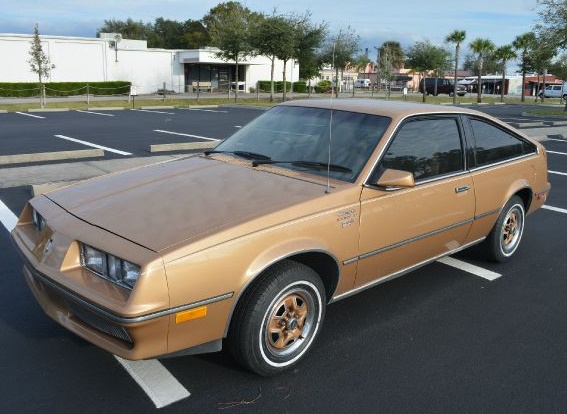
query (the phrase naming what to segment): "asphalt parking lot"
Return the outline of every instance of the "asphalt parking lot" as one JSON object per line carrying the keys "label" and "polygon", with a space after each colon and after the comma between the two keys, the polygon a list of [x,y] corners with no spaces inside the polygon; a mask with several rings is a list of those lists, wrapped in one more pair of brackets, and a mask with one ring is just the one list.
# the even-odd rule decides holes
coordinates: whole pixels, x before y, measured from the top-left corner
{"label": "asphalt parking lot", "polygon": [[[508,122],[532,126],[524,131],[543,140],[547,150],[552,191],[545,208],[528,217],[524,237],[517,256],[506,264],[485,263],[474,248],[330,306],[322,333],[311,355],[292,372],[273,378],[261,378],[242,370],[226,353],[137,362],[122,361],[73,336],[44,315],[29,292],[21,275],[21,261],[10,244],[9,232],[30,194],[30,185],[67,182],[150,162],[166,160],[200,148],[150,152],[151,145],[205,143],[224,138],[259,114],[257,109],[223,107],[188,110],[161,110],[33,113],[41,118],[15,113],[1,114],[0,167],[0,255],[2,259],[0,301],[0,334],[4,342],[0,354],[1,391],[0,412],[55,412],[165,412],[169,413],[206,412],[283,412],[306,413],[322,412],[439,413],[470,412],[566,412],[567,394],[563,381],[567,375],[567,326],[563,320],[567,310],[567,264],[563,258],[567,237],[567,129],[503,108],[486,108]],[[102,150],[102,154],[80,158],[39,159],[22,155],[83,151],[87,149]]]}

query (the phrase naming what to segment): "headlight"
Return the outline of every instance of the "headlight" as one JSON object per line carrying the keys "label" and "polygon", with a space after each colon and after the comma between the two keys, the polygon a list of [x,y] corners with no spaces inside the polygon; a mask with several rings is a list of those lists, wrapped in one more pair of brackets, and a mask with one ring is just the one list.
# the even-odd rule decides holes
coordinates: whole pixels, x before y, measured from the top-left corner
{"label": "headlight", "polygon": [[42,231],[45,226],[45,221],[44,217],[39,214],[36,210],[32,208],[32,221],[35,228],[40,232]]}
{"label": "headlight", "polygon": [[81,244],[81,255],[82,265],[93,272],[117,284],[127,288],[132,289],[140,274],[140,266],[85,244]]}

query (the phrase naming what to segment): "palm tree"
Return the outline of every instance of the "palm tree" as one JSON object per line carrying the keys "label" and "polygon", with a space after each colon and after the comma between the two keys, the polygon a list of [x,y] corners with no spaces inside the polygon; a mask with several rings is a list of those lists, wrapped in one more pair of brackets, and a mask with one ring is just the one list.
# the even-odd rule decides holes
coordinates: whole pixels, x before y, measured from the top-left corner
{"label": "palm tree", "polygon": [[491,40],[481,38],[477,38],[471,42],[470,47],[473,52],[477,55],[477,67],[478,71],[477,80],[477,103],[482,103],[482,81],[481,79],[484,61],[485,58],[494,50],[495,46]]}
{"label": "palm tree", "polygon": [[529,32],[523,34],[516,37],[512,44],[515,49],[521,52],[520,54],[522,75],[522,86],[521,101],[524,102],[525,100],[525,79],[527,70],[530,64],[529,57],[531,50],[535,47],[536,39],[534,32]]}
{"label": "palm tree", "polygon": [[459,58],[460,48],[461,43],[463,42],[466,36],[466,31],[455,30],[449,34],[445,39],[446,42],[453,43],[455,44],[455,55],[454,78],[453,104],[456,104],[457,90],[457,75]]}
{"label": "palm tree", "polygon": [[505,101],[504,100],[505,87],[506,69],[508,61],[517,57],[513,46],[508,44],[500,47],[493,53],[497,60],[501,60],[502,64],[502,74],[501,97],[501,102]]}

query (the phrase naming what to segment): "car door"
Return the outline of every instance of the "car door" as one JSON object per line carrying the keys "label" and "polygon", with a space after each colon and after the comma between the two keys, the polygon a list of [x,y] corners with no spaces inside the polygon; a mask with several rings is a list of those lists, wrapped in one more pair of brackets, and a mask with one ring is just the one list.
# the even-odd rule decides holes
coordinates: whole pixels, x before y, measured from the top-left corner
{"label": "car door", "polygon": [[471,165],[471,176],[475,184],[476,200],[476,218],[468,236],[468,241],[473,242],[487,235],[495,223],[502,208],[512,194],[521,189],[527,187],[530,178],[536,175],[530,156],[536,154],[537,148],[534,144],[515,134],[514,132],[480,117],[470,116],[465,118],[465,127],[470,130],[470,135],[474,138],[471,142],[474,148],[474,159],[475,165]]}
{"label": "car door", "polygon": [[[361,288],[383,278],[393,277],[419,264],[462,247],[474,217],[475,197],[472,179],[466,169],[464,151],[464,141],[459,117],[447,114],[409,118],[400,126],[388,145],[367,185],[363,188],[361,198],[360,236],[356,288]],[[409,171],[413,174],[415,185],[407,188],[382,187],[376,184],[385,173],[393,170]]]}

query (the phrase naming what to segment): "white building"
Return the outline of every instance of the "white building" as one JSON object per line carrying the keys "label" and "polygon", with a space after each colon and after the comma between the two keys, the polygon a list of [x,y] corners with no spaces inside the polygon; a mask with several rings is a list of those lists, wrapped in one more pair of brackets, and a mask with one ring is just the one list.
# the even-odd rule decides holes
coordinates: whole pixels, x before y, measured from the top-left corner
{"label": "white building", "polygon": [[[130,81],[138,94],[154,93],[165,86],[167,90],[178,92],[192,91],[191,84],[198,81],[211,86],[216,91],[235,87],[235,62],[225,62],[215,56],[217,49],[211,48],[192,50],[173,50],[148,48],[146,41],[123,39],[118,35],[106,33],[99,38],[70,37],[41,35],[42,49],[55,66],[48,81],[55,82],[75,82]],[[3,63],[0,67],[0,82],[38,82],[37,74],[31,71],[28,61],[33,35],[9,34],[0,34],[0,53]],[[239,63],[239,90],[247,92],[256,87],[257,80],[270,80],[271,60],[262,56],[255,56]],[[297,80],[299,67],[295,65],[286,65],[286,80]],[[276,59],[274,74],[275,80],[283,80],[283,62]]]}

